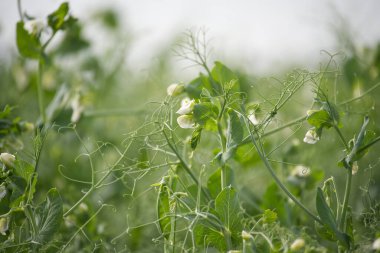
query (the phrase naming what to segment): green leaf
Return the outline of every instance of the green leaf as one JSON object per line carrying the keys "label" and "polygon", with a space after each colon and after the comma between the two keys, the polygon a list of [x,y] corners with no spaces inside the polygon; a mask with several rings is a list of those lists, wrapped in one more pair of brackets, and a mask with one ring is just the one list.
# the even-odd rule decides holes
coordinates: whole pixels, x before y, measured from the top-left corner
{"label": "green leaf", "polygon": [[291,223],[292,215],[292,214],[285,198],[276,183],[272,182],[267,188],[262,198],[261,209],[266,210],[266,209],[275,210],[277,214],[278,218],[281,223],[289,225]]}
{"label": "green leaf", "polygon": [[33,173],[34,173],[34,167],[30,164],[22,160],[17,159],[15,162],[14,173],[16,175],[21,177],[27,182],[29,182]]}
{"label": "green leaf", "polygon": [[236,191],[230,186],[223,189],[215,199],[215,210],[218,216],[224,225],[226,230],[229,231],[234,238],[238,238],[242,230],[241,219],[242,219],[240,209],[238,197]]}
{"label": "green leaf", "polygon": [[161,234],[167,239],[169,238],[171,229],[171,220],[169,215],[170,213],[170,207],[169,192],[166,183],[160,186],[158,195],[157,206],[157,211],[159,222],[159,226]]}
{"label": "green leaf", "polygon": [[318,186],[317,191],[316,205],[318,214],[327,229],[331,231],[331,234],[334,234],[337,239],[342,243],[344,247],[349,248],[350,244],[350,239],[348,235],[339,231],[337,227],[336,221],[334,217],[334,215],[332,211],[328,205],[325,199],[322,189]]}
{"label": "green leaf", "polygon": [[201,220],[202,221],[198,222],[194,230],[196,241],[198,245],[204,245],[208,247],[211,246],[216,248],[221,252],[226,252],[227,244],[226,246],[225,238],[222,232],[215,228],[208,222]]}
{"label": "green leaf", "polygon": [[52,239],[54,235],[58,230],[61,222],[63,218],[63,207],[62,200],[58,192],[54,187],[48,191],[45,201],[40,204],[35,210],[34,215],[35,224],[37,229],[33,238],[33,240],[39,244],[44,245],[48,243]]}
{"label": "green leaf", "polygon": [[[210,195],[214,198],[216,198],[221,191],[221,168],[218,168],[209,178],[207,182],[207,187],[210,192]],[[225,165],[225,169],[227,181],[226,183],[227,185],[231,185],[234,177],[233,172],[230,167],[226,166]]]}
{"label": "green leaf", "polygon": [[227,67],[220,62],[216,60],[215,65],[211,72],[211,75],[213,79],[224,87],[226,85],[227,85],[232,82],[236,81],[236,82],[233,88],[232,89],[236,91],[239,91],[239,85],[237,81],[238,80],[237,76]]}
{"label": "green leaf", "polygon": [[237,146],[243,139],[244,130],[241,118],[240,117],[235,111],[231,110],[228,113],[228,117],[227,138],[226,143],[227,151],[223,153],[222,158],[222,162],[224,163],[232,157],[233,157],[237,148]]}
{"label": "green leaf", "polygon": [[[351,158],[351,161],[357,161],[359,160],[368,153],[370,147],[380,141],[380,137],[376,135],[373,131],[367,130],[364,134],[364,138],[361,144],[357,150],[355,155]],[[353,143],[355,143],[355,140],[353,140]]]}
{"label": "green leaf", "polygon": [[148,149],[144,147],[142,148],[140,148],[138,152],[138,163],[137,167],[140,169],[145,169],[149,167],[149,162],[150,164],[149,158]]}
{"label": "green leaf", "polygon": [[100,12],[96,14],[96,17],[99,18],[106,27],[112,29],[117,29],[115,28],[119,27],[119,17],[114,9],[105,9],[105,10],[101,10]]}
{"label": "green leaf", "polygon": [[320,109],[323,109],[327,111],[332,121],[333,122],[339,127],[341,127],[340,118],[339,112],[338,111],[335,105],[329,101],[323,101],[322,104],[322,108]]}
{"label": "green leaf", "polygon": [[193,151],[194,150],[195,150],[200,140],[203,127],[202,129],[202,127],[198,127],[193,131],[192,136],[190,141],[190,145]]}
{"label": "green leaf", "polygon": [[337,227],[336,222],[334,215],[332,211],[328,205],[323,194],[322,188],[318,187],[317,190],[316,206],[319,216],[323,222],[325,224],[333,231],[337,231]]}
{"label": "green leaf", "polygon": [[0,185],[0,203],[1,201],[7,194],[7,190],[4,184],[4,183]]}
{"label": "green leaf", "polygon": [[20,21],[17,23],[16,30],[16,41],[18,50],[21,56],[26,57],[24,58],[39,59],[41,56],[41,45],[39,40],[38,37],[30,34],[28,32],[24,27],[24,22]]}
{"label": "green leaf", "polygon": [[0,119],[4,119],[10,116],[11,113],[13,109],[11,106],[7,105],[5,105],[3,111],[0,111]]}
{"label": "green leaf", "polygon": [[213,119],[215,119],[217,116],[217,112],[218,110],[216,106],[209,102],[204,102],[195,105],[193,111],[194,118],[196,122],[197,123],[202,126],[206,124],[208,120]]}
{"label": "green leaf", "polygon": [[319,182],[323,180],[324,176],[324,172],[325,171],[316,169],[311,171],[311,175],[305,178],[305,189],[312,190],[314,190]]}
{"label": "green leaf", "polygon": [[361,156],[361,152],[363,152],[367,149],[360,148],[364,146],[363,144],[365,137],[366,128],[369,122],[369,118],[367,117],[365,117],[365,118],[360,131],[357,138],[354,142],[353,148],[351,150],[344,160],[344,163],[348,165],[349,165],[353,164],[351,163],[358,160]]}
{"label": "green leaf", "polygon": [[[61,55],[65,55],[78,53],[80,51],[86,49],[90,46],[90,42],[86,39],[83,36],[82,27],[78,21],[77,23],[77,19],[71,16],[68,16],[70,17],[66,20],[62,29],[67,29],[61,42],[57,47],[54,53],[57,53]],[[92,59],[88,59],[89,62]]]}
{"label": "green leaf", "polygon": [[332,210],[335,220],[336,221],[337,221],[337,217],[339,210],[338,211],[339,206],[337,193],[334,180],[333,177],[329,177],[324,183],[322,189],[323,193],[326,203],[330,209],[331,210]]}
{"label": "green leaf", "polygon": [[59,8],[48,16],[48,25],[52,28],[54,33],[63,28],[63,26],[65,22],[65,18],[68,13],[69,9],[69,5],[66,1],[59,6]]}
{"label": "green leaf", "polygon": [[202,74],[200,74],[199,77],[198,77],[190,82],[190,83],[185,85],[185,90],[189,97],[193,99],[196,99],[201,97],[201,94],[204,88],[205,89],[211,92],[213,91],[212,86],[208,77]]}
{"label": "green leaf", "polygon": [[266,209],[263,214],[263,222],[266,223],[272,223],[277,221],[277,213],[269,209]]}
{"label": "green leaf", "polygon": [[30,164],[22,160],[17,159],[14,163],[15,165],[13,171],[14,175],[9,178],[9,188],[11,189],[10,204],[11,207],[15,207],[19,206],[22,201],[26,198],[30,201],[33,197],[37,180],[37,177],[34,171],[34,167]]}
{"label": "green leaf", "polygon": [[8,186],[11,191],[10,199],[10,203],[9,206],[12,207],[19,207],[20,203],[21,203],[25,196],[24,197],[25,190],[27,186],[26,180],[18,176],[12,175],[14,176],[9,177],[7,181],[8,181]]}
{"label": "green leaf", "polygon": [[336,243],[337,239],[335,235],[335,232],[333,231],[325,225],[323,223],[323,225],[319,223],[315,222],[315,229],[318,235],[322,238]]}
{"label": "green leaf", "polygon": [[186,191],[188,194],[188,196],[183,197],[183,199],[182,200],[187,203],[187,204],[192,206],[196,205],[196,203],[198,199],[199,196],[200,200],[200,204],[203,205],[207,205],[208,203],[208,201],[204,194],[200,193],[201,190],[199,186],[195,184],[191,184],[193,185],[188,186],[186,190]]}
{"label": "green leaf", "polygon": [[308,115],[307,119],[308,123],[318,129],[324,127],[331,127],[333,122],[329,114],[326,110],[315,110],[317,111],[313,111]]}
{"label": "green leaf", "polygon": [[[353,223],[352,208],[349,206],[348,206],[346,218],[346,223],[345,221],[346,226],[346,230],[348,235],[350,236],[351,240],[353,240],[354,240],[354,227]],[[352,241],[352,245],[353,244],[355,243]]]}
{"label": "green leaf", "polygon": [[227,138],[227,148],[230,148],[240,143],[243,139],[244,130],[240,116],[235,112],[235,111],[231,110],[228,113],[228,119]]}

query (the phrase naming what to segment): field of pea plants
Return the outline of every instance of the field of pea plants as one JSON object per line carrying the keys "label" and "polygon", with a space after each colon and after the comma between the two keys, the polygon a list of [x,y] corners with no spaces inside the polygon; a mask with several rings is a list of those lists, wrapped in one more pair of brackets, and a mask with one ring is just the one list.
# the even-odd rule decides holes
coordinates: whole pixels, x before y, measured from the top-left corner
{"label": "field of pea plants", "polygon": [[[92,40],[83,35],[84,24],[80,15],[73,16],[68,3],[62,2],[43,16],[36,17],[23,8],[19,1],[19,21],[14,24],[16,51],[10,61],[0,60],[0,252],[185,252],[276,253],[380,252],[380,46],[362,48],[351,42],[344,52],[328,52],[321,48],[321,61],[315,69],[298,68],[262,77],[219,60],[213,50],[212,30],[197,28],[187,30],[143,72],[123,63],[129,43],[120,43],[123,32],[117,14],[111,10],[104,9],[92,17],[109,41],[110,49],[96,54],[92,48]],[[199,73],[181,80],[173,72],[174,57]]]}

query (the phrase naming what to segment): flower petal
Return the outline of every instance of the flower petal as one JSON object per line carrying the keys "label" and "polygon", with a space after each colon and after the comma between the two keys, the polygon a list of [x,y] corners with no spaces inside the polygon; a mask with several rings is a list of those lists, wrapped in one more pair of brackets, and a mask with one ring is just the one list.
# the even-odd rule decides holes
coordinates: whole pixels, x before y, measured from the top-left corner
{"label": "flower petal", "polygon": [[189,114],[193,111],[195,104],[194,98],[193,100],[191,100],[188,98],[184,98],[181,102],[181,108],[175,113],[182,115]]}
{"label": "flower petal", "polygon": [[195,121],[192,115],[182,115],[177,118],[177,122],[180,127],[185,129],[190,128],[194,128],[195,126]]}
{"label": "flower petal", "polygon": [[304,142],[309,144],[313,144],[317,143],[320,139],[318,135],[314,129],[309,129],[305,135],[304,139],[303,140]]}
{"label": "flower petal", "polygon": [[184,85],[175,83],[170,85],[167,88],[167,94],[170,96],[176,96],[181,94],[184,90]]}

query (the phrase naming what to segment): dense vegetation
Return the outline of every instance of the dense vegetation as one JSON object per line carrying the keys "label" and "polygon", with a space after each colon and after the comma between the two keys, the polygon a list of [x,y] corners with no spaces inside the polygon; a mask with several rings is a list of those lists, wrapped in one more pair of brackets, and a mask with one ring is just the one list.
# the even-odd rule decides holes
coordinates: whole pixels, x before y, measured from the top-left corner
{"label": "dense vegetation", "polygon": [[92,42],[82,35],[82,22],[69,14],[69,4],[63,3],[55,11],[41,19],[33,18],[20,11],[20,20],[16,25],[18,55],[10,62],[1,62],[0,99],[0,252],[340,252],[380,252],[379,152],[380,112],[378,101],[380,93],[380,47],[362,50],[352,45],[345,53],[333,54],[324,51],[326,59],[318,70],[297,69],[274,77],[264,78],[230,68],[220,61],[210,62],[209,46],[204,31],[188,31],[181,43],[173,48],[176,55],[199,68],[201,74],[182,83],[173,79],[170,55],[164,51],[145,73],[138,72],[133,67],[122,65],[129,43],[123,43],[117,15],[107,9],[92,17],[99,27],[115,41],[104,54],[95,54],[91,47]]}

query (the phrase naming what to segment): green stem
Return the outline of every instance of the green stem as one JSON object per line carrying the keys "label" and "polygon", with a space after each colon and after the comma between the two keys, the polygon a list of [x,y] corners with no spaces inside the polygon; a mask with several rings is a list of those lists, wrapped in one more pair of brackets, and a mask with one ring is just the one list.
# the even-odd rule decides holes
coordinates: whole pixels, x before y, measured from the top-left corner
{"label": "green stem", "polygon": [[232,246],[231,236],[231,232],[228,229],[224,228],[223,230],[223,234],[226,241],[227,246],[227,250],[231,250]]}
{"label": "green stem", "polygon": [[347,174],[345,190],[344,198],[343,203],[342,213],[340,222],[340,226],[339,226],[341,231],[345,232],[345,224],[346,216],[348,205],[350,193],[351,188],[352,174],[352,167],[346,168],[347,170]]}
{"label": "green stem", "polygon": [[177,222],[176,224],[177,218],[176,220],[177,214],[177,203],[175,200],[175,205],[174,209],[175,213],[174,212],[174,218],[170,218],[175,220],[171,222],[175,223],[173,225],[173,231],[172,229],[173,234],[173,238],[172,253],[175,253],[176,239],[176,228]]}
{"label": "green stem", "polygon": [[[163,129],[163,134],[169,147],[173,152],[179,160],[182,166],[192,179],[198,187],[200,184],[198,180],[192,172],[188,165],[187,164],[179,154],[177,151],[177,150],[170,141],[167,135]],[[208,200],[212,199],[211,198],[207,191],[202,187],[200,188]]]}
{"label": "green stem", "polygon": [[50,43],[54,37],[56,33],[55,31],[49,38],[42,46],[41,48],[43,53],[46,48]]}
{"label": "green stem", "polygon": [[[261,139],[263,137],[266,137],[276,133],[284,129],[289,127],[300,123],[306,120],[307,116],[303,116],[299,118],[298,118],[287,123],[279,127],[269,131],[261,135]],[[251,143],[251,136],[247,136],[247,137],[243,139],[243,140],[238,146]]]}
{"label": "green stem", "polygon": [[38,228],[36,223],[34,219],[34,215],[32,213],[31,208],[28,204],[27,206],[25,206],[23,211],[24,211],[25,214],[29,221],[32,228],[33,238],[37,233],[38,229],[36,228]]}
{"label": "green stem", "polygon": [[[348,205],[350,195],[352,178],[352,166],[347,164],[345,166],[347,170],[347,174],[346,181],[344,196],[343,203],[342,212],[340,218],[340,222],[339,227],[341,231],[345,232],[345,224],[346,216]],[[349,151],[349,147],[343,135],[338,127],[334,124],[334,128],[338,134],[339,137],[344,145],[346,150]]]}
{"label": "green stem", "polygon": [[20,19],[22,20],[20,21],[24,21],[24,18],[22,13],[21,0],[17,0],[17,5]]}
{"label": "green stem", "polygon": [[380,142],[380,136],[377,137],[367,144],[358,149],[357,152],[358,153],[362,152],[367,149],[371,146],[378,142],[379,140]]}
{"label": "green stem", "polygon": [[[131,144],[129,144],[119,158],[110,168],[103,176],[103,177],[99,179],[99,181],[95,183],[94,181],[93,182],[93,183],[89,190],[77,201],[69,210],[65,212],[63,216],[64,218],[68,216],[69,214],[75,210],[75,208],[79,206],[94,190],[101,186],[101,185],[108,177],[114,170],[116,166],[118,166],[125,156]],[[94,179],[92,173],[92,180],[95,180]]]}
{"label": "green stem", "polygon": [[43,94],[42,85],[43,66],[43,63],[41,59],[39,61],[38,68],[37,87],[37,92],[39,108],[40,116],[41,116],[43,125],[47,124],[46,123],[46,114],[44,104]]}
{"label": "green stem", "polygon": [[264,153],[261,152],[259,147],[246,120],[245,120],[250,133],[252,143],[253,143],[261,159],[264,163],[267,169],[275,181],[277,185],[281,188],[286,195],[291,199],[304,211],[312,218],[319,223],[323,225],[323,223],[321,219],[315,215],[297,199],[286,187],[280,180],[275,173],[272,167]]}
{"label": "green stem", "polygon": [[[220,120],[218,120],[218,131],[221,144],[222,153],[224,153],[226,149],[225,150],[226,144],[226,140],[223,134],[222,129],[220,122]],[[223,163],[221,167],[221,189],[223,190],[226,186],[226,170],[224,162],[221,163]]]}
{"label": "green stem", "polygon": [[374,86],[367,90],[359,96],[342,102],[338,105],[343,105],[353,102],[362,98],[366,95],[368,94],[379,87],[380,87],[380,83],[375,84]]}
{"label": "green stem", "polygon": [[221,124],[220,120],[218,120],[217,125],[219,137],[220,139],[221,149],[224,153],[225,150],[226,144],[226,139],[223,133],[222,125]]}
{"label": "green stem", "polygon": [[243,241],[242,253],[246,253],[246,241],[244,238]]}
{"label": "green stem", "polygon": [[226,169],[225,165],[222,165],[221,170],[221,189],[223,190],[226,186],[226,180],[227,182],[226,177]]}
{"label": "green stem", "polygon": [[344,145],[346,150],[348,151],[349,149],[349,147],[343,135],[338,127],[334,124],[334,126],[333,126],[336,131],[337,132],[340,139],[343,144]]}
{"label": "green stem", "polygon": [[[340,218],[340,229],[344,232],[345,232],[345,228],[346,214],[347,211],[350,194],[352,177],[352,160],[354,156],[358,153],[359,148],[363,141],[365,133],[365,130],[369,122],[369,120],[368,116],[366,116],[362,125],[361,129],[354,145],[350,152],[346,157],[344,160],[344,165],[347,170],[347,175],[346,184],[343,203],[342,214]],[[346,145],[346,150],[349,151],[349,148],[346,142],[345,147]],[[375,142],[371,142],[371,146],[372,145],[378,140],[374,139]],[[343,136],[342,135],[342,140],[344,140]],[[340,131],[337,132],[340,133]]]}

